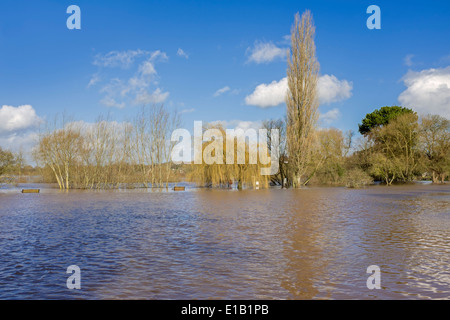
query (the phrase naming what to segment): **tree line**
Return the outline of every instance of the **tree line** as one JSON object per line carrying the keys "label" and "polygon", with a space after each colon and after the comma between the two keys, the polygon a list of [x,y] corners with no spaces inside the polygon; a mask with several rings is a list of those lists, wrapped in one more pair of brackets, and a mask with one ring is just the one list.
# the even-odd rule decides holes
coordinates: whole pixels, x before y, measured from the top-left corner
{"label": "tree line", "polygon": [[[450,172],[450,120],[437,115],[428,115],[421,118],[411,109],[399,106],[386,106],[375,110],[364,117],[359,125],[360,138],[355,141],[353,131],[346,132],[333,128],[318,128],[318,102],[317,85],[319,69],[314,42],[315,28],[311,13],[306,11],[301,16],[297,13],[291,31],[291,46],[287,53],[288,60],[287,71],[288,89],[286,95],[286,114],[284,118],[263,121],[263,127],[268,133],[275,128],[280,134],[278,149],[278,173],[271,176],[261,175],[262,163],[249,163],[249,142],[245,142],[245,150],[234,149],[246,158],[245,163],[227,164],[211,163],[175,165],[170,157],[173,144],[171,134],[180,124],[179,114],[170,111],[162,105],[144,106],[132,121],[120,123],[101,117],[93,124],[72,121],[64,116],[41,132],[33,156],[47,182],[56,182],[60,189],[79,188],[91,189],[102,188],[118,188],[122,186],[167,187],[170,181],[190,180],[202,186],[217,187],[229,187],[236,182],[238,188],[275,185],[296,188],[311,184],[345,185],[351,187],[365,185],[380,181],[388,185],[398,182],[406,182],[418,179],[429,179],[436,183],[442,183],[447,180]],[[0,177],[22,167],[23,157],[0,149]],[[202,151],[208,150],[218,141],[202,141]],[[223,133],[225,129],[221,125],[205,124],[203,130],[214,128]],[[271,135],[267,135],[267,152],[271,154]],[[226,140],[220,149],[225,150]]]}
{"label": "tree line", "polygon": [[314,43],[315,27],[310,11],[305,11],[301,16],[297,13],[291,31],[291,48],[287,51],[288,61],[287,74],[288,86],[286,97],[286,119],[265,121],[265,128],[279,128],[283,134],[280,145],[279,172],[271,181],[284,187],[300,187],[310,183],[333,184],[343,184],[349,186],[355,186],[369,184],[376,180],[382,181],[388,185],[397,182],[407,182],[419,178],[430,178],[434,182],[444,182],[450,173],[450,145],[449,120],[437,115],[428,115],[419,120],[418,115],[410,109],[397,106],[383,107],[365,116],[358,128],[362,137],[356,144],[352,144],[353,132],[344,133],[336,129],[321,129],[317,127],[318,111],[317,85],[319,66],[316,56]]}
{"label": "tree line", "polygon": [[[435,183],[443,183],[449,178],[450,170],[450,121],[438,115],[428,115],[420,118],[412,109],[396,106],[385,106],[366,115],[359,126],[360,138],[355,140],[354,133],[350,131],[346,132],[334,128],[316,129],[310,134],[310,147],[307,151],[309,160],[303,163],[301,176],[297,168],[298,163],[291,161],[291,154],[286,146],[290,138],[288,134],[281,135],[279,173],[271,178],[272,182],[283,187],[298,187],[298,181],[302,181],[301,185],[314,184],[343,185],[351,187],[372,184],[375,180],[386,184],[410,182],[416,180],[431,180]],[[264,126],[268,128],[278,127],[282,133],[287,121],[279,120],[264,121]]]}
{"label": "tree line", "polygon": [[[248,140],[241,151],[234,138],[234,157],[243,152],[245,163],[230,163],[174,164],[170,157],[174,141],[170,141],[171,132],[179,125],[179,117],[162,106],[153,106],[142,109],[132,122],[119,123],[100,116],[93,124],[71,121],[63,117],[60,123],[56,122],[41,133],[33,154],[44,181],[56,183],[60,189],[80,188],[87,189],[98,189],[128,187],[168,187],[168,182],[191,181],[201,186],[214,187],[261,188],[276,185],[286,188],[312,184],[321,185],[344,185],[350,187],[366,185],[379,181],[388,185],[397,182],[405,182],[421,179],[431,180],[435,183],[442,183],[448,179],[450,172],[450,120],[437,115],[430,115],[420,118],[412,109],[396,106],[386,106],[367,114],[359,126],[361,137],[355,140],[353,131],[346,132],[333,128],[323,129],[312,127],[309,136],[308,149],[300,149],[308,155],[293,159],[289,142],[288,119],[266,120],[262,126],[268,133],[273,129],[279,129],[280,143],[276,145],[278,149],[278,172],[271,176],[261,175],[261,168],[268,167],[258,161],[251,164]],[[30,166],[26,166],[23,155],[0,149],[0,172],[1,182],[12,182],[20,175],[30,172]],[[214,128],[225,134],[225,128],[217,124],[204,124],[203,131]],[[202,141],[202,149],[205,153],[213,141]],[[272,146],[270,133],[267,138],[267,151],[270,156]],[[224,139],[222,151],[225,159],[226,142]],[[302,170],[297,169],[302,162]]]}
{"label": "tree line", "polygon": [[171,149],[170,136],[172,132],[179,124],[178,114],[170,111],[162,105],[155,105],[143,108],[131,122],[119,123],[100,116],[95,123],[89,124],[82,122],[69,121],[67,117],[63,115],[60,121],[55,121],[52,128],[48,127],[41,133],[37,146],[32,153],[36,163],[44,170],[43,174],[49,180],[56,182],[60,189],[80,188],[87,189],[101,189],[125,187],[131,187],[140,184],[145,187],[166,187],[173,177],[170,156]]}

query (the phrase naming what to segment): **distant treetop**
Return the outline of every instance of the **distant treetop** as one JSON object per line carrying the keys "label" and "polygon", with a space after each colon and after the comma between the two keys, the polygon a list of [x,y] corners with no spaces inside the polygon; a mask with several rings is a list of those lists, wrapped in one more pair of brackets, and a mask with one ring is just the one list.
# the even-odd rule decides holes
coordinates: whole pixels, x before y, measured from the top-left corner
{"label": "distant treetop", "polygon": [[416,113],[411,109],[399,106],[385,106],[370,113],[366,115],[364,119],[362,119],[362,124],[359,124],[359,132],[364,135],[370,132],[373,128],[385,125],[390,121],[396,118],[400,115],[410,113]]}

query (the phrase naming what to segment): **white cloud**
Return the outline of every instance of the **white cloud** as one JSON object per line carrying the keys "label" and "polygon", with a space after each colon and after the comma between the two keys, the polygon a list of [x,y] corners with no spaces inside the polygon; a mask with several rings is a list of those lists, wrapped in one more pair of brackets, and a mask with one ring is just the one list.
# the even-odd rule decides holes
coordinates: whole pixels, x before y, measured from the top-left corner
{"label": "white cloud", "polygon": [[24,105],[16,107],[4,105],[0,109],[0,146],[7,149],[17,152],[21,150],[26,151],[31,149],[37,140],[37,136],[36,129],[43,120],[37,115],[34,109],[31,105]]}
{"label": "white cloud", "polygon": [[278,81],[273,81],[269,84],[261,84],[256,87],[252,94],[251,94],[245,98],[245,103],[248,105],[254,105],[263,108],[271,107],[276,106],[284,102],[286,93],[288,89],[287,83],[287,79],[286,77]]}
{"label": "white cloud", "polygon": [[267,63],[273,61],[277,59],[282,59],[286,58],[287,54],[287,49],[277,47],[276,45],[271,42],[256,42],[253,48],[248,48],[246,52],[251,52],[247,62],[263,63]]}
{"label": "white cloud", "polygon": [[347,80],[339,80],[333,75],[324,75],[319,77],[318,84],[318,92],[319,100],[320,104],[328,104],[348,99],[352,96],[352,92],[353,86],[352,82],[348,82]]}
{"label": "white cloud", "polygon": [[214,125],[221,125],[225,128],[230,129],[236,129],[234,130],[240,129],[244,130],[244,131],[251,128],[257,130],[261,128],[262,126],[262,122],[260,121],[250,121],[240,120],[234,119],[236,120],[218,120],[209,122],[209,124]]}
{"label": "white cloud", "polygon": [[409,71],[402,79],[407,89],[400,94],[398,98],[399,102],[405,107],[411,108],[421,114],[437,114],[450,119],[450,66],[445,68],[435,69],[434,68],[423,70],[419,72]]}
{"label": "white cloud", "polygon": [[[137,66],[133,74],[129,75],[129,79],[124,81],[118,78],[110,78],[108,83],[104,84],[100,90],[104,95],[100,102],[104,105],[110,107],[124,108],[128,104],[136,104],[159,103],[165,101],[169,94],[168,92],[163,92],[161,88],[151,89],[151,86],[158,86],[158,74],[155,67],[155,63],[159,61],[165,61],[168,59],[167,54],[158,50],[151,52],[138,49],[139,50],[117,51],[112,51],[105,55],[97,55],[94,61],[94,65],[105,67],[120,67],[124,69],[129,69],[138,62]],[[91,80],[88,87],[100,81],[99,72]]]}
{"label": "white cloud", "polygon": [[183,57],[187,59],[189,58],[188,54],[183,50],[180,48],[177,50],[177,55],[181,57]]}
{"label": "white cloud", "polygon": [[[252,137],[252,136],[248,137],[250,141],[254,141],[254,139],[257,139],[259,132],[258,130],[262,128],[262,121],[252,121],[240,120],[234,119],[236,120],[223,120],[211,122],[211,124],[218,124],[222,125],[225,129],[234,129],[235,131],[236,137],[242,136],[248,129],[252,129],[256,131],[256,136]],[[238,131],[241,130],[243,131]]]}
{"label": "white cloud", "polygon": [[228,86],[226,86],[222,88],[217,90],[213,95],[215,97],[217,97],[226,92],[230,90],[230,87]]}
{"label": "white cloud", "polygon": [[[282,104],[285,100],[285,96],[288,89],[287,79],[286,77],[278,81],[274,81],[269,84],[261,84],[257,86],[253,92],[245,98],[245,103],[248,105],[254,105],[263,108],[276,106]],[[328,104],[344,100],[350,98],[352,94],[353,84],[345,80],[339,80],[333,75],[324,75],[319,77],[318,84],[318,95],[320,104]]]}
{"label": "white cloud", "polygon": [[24,105],[16,107],[5,105],[4,104],[0,110],[0,132],[12,132],[16,131],[29,129],[38,126],[42,119],[38,117],[35,111],[31,105]]}
{"label": "white cloud", "polygon": [[156,72],[153,61],[149,59],[150,60],[145,61],[139,65],[138,72],[143,76],[156,74]]}
{"label": "white cloud", "polygon": [[106,54],[97,54],[94,59],[93,64],[100,67],[107,67],[111,68],[116,67],[120,67],[126,69],[132,66],[137,58],[148,57],[149,60],[154,60],[159,57],[164,60],[168,59],[167,54],[158,50],[152,52],[139,49],[136,50],[118,51],[112,51]]}
{"label": "white cloud", "polygon": [[124,108],[125,107],[125,103],[122,102],[122,103],[117,102],[114,98],[107,96],[100,101],[103,105],[104,105],[108,107],[116,107],[120,109]]}
{"label": "white cloud", "polygon": [[252,121],[236,120],[233,120],[229,121],[224,121],[225,126],[228,128],[235,129],[235,130],[240,129],[244,130],[244,131],[248,129],[253,129],[257,130],[261,128],[262,126],[262,122],[260,121]]}
{"label": "white cloud", "polygon": [[145,55],[149,52],[138,49],[139,50],[117,51],[112,51],[104,55],[101,54],[97,54],[94,60],[93,64],[98,66],[105,67],[118,67],[127,68],[131,66],[136,58]]}
{"label": "white cloud", "polygon": [[134,101],[135,104],[156,104],[164,102],[168,97],[169,96],[169,92],[164,92],[159,88],[158,88],[151,93],[146,90],[143,90],[138,93]]}
{"label": "white cloud", "polygon": [[38,133],[31,131],[27,131],[25,132],[14,132],[10,134],[6,135],[0,135],[0,146],[5,149],[9,150],[13,152],[17,152],[22,151],[26,157],[26,161],[32,162],[31,151],[38,141]]}
{"label": "white cloud", "polygon": [[409,54],[405,56],[404,60],[404,64],[409,67],[411,67],[413,64],[412,59],[414,56],[413,54]]}
{"label": "white cloud", "polygon": [[97,73],[93,74],[87,86],[88,88],[96,84],[101,80],[99,75],[100,74]]}
{"label": "white cloud", "polygon": [[331,123],[338,119],[341,115],[339,109],[335,108],[333,109],[328,111],[328,112],[321,114],[320,114],[319,118],[319,122],[324,124],[326,125]]}

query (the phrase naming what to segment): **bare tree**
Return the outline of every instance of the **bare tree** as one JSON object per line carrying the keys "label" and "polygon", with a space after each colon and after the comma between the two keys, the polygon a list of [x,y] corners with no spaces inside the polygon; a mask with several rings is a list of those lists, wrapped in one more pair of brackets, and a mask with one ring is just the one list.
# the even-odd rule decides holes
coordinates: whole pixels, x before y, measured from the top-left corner
{"label": "bare tree", "polygon": [[431,171],[433,183],[443,183],[450,171],[450,121],[447,119],[437,115],[428,115],[423,118],[421,122],[421,143],[422,151],[425,156],[425,165],[427,169]]}
{"label": "bare tree", "polygon": [[165,184],[167,188],[171,170],[171,161],[170,156],[172,143],[170,140],[171,133],[179,124],[179,116],[175,111],[171,112],[162,105],[154,105],[149,107],[143,107],[134,122],[134,148],[135,162],[140,169],[143,184],[148,187],[149,185],[162,187]]}
{"label": "bare tree", "polygon": [[310,179],[306,176],[312,157],[315,125],[318,117],[317,81],[318,81],[319,64],[316,58],[315,46],[314,39],[315,29],[312,17],[310,11],[305,11],[300,19],[298,12],[295,17],[295,22],[291,30],[291,48],[288,54],[288,67],[287,71],[288,91],[286,96],[287,114],[287,145],[289,157],[289,163],[292,185],[297,188]]}
{"label": "bare tree", "polygon": [[40,135],[38,146],[34,154],[37,163],[40,163],[51,168],[60,189],[69,189],[73,180],[72,174],[76,164],[80,160],[79,150],[81,150],[83,145],[83,138],[80,126],[75,123],[71,122],[68,123],[65,115],[63,115],[60,128],[57,128],[57,118],[55,118],[55,126],[51,132],[48,128],[47,132]]}
{"label": "bare tree", "polygon": [[282,119],[272,120],[263,121],[262,128],[267,130],[267,145],[269,153],[271,152],[272,144],[272,139],[271,130],[274,129],[278,130],[279,134],[278,152],[279,156],[278,158],[279,172],[275,175],[271,177],[271,182],[277,185],[281,185],[282,188],[287,187],[285,181],[288,177],[287,159],[286,146],[286,127],[285,123]]}

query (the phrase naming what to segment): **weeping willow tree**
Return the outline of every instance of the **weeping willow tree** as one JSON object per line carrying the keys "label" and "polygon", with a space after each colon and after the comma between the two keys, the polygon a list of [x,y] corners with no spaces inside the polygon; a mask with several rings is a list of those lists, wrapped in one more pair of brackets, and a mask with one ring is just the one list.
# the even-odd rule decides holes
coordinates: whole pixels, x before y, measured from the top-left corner
{"label": "weeping willow tree", "polygon": [[264,188],[268,186],[270,176],[261,174],[261,168],[267,167],[267,165],[263,165],[255,152],[260,147],[257,143],[245,140],[240,137],[227,135],[226,130],[219,124],[205,124],[203,127],[203,135],[202,150],[203,160],[201,164],[193,164],[190,174],[190,179],[200,185],[211,187],[229,188],[236,183],[238,189],[254,187]]}

